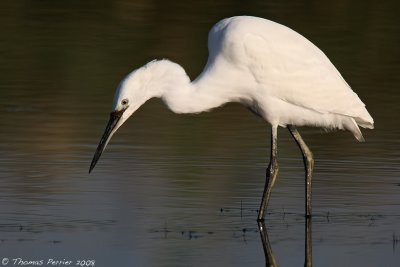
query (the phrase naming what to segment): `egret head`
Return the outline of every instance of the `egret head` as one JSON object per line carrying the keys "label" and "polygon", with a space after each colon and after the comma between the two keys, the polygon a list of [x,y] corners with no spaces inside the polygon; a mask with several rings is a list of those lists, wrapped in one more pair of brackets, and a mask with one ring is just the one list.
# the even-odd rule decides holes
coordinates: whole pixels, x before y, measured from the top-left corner
{"label": "egret head", "polygon": [[122,124],[142,105],[151,98],[155,97],[159,97],[163,98],[163,93],[190,83],[190,80],[181,66],[168,60],[163,60],[155,60],[148,63],[142,67],[128,74],[120,83],[114,96],[112,111],[108,123],[92,160],[89,171],[89,174],[95,166],[103,151],[113,135]]}
{"label": "egret head", "polygon": [[105,148],[113,135],[122,124],[142,105],[150,98],[158,96],[158,90],[151,84],[151,80],[155,78],[150,67],[157,62],[150,62],[144,66],[128,74],[120,83],[115,93],[112,110],[110,117],[105,130],[99,143],[90,166],[89,173],[92,171]]}

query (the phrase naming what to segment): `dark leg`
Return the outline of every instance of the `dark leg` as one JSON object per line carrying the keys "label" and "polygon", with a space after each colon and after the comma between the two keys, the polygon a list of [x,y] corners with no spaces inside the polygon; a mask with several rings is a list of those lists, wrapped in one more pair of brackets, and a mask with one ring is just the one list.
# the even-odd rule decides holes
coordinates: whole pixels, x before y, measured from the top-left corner
{"label": "dark leg", "polygon": [[266,177],[266,181],[260,207],[257,220],[259,221],[263,221],[265,217],[265,213],[270,197],[272,188],[275,182],[276,178],[278,174],[279,168],[277,160],[277,126],[273,126],[272,128],[271,139],[271,151],[270,162],[267,170]]}
{"label": "dark leg", "polygon": [[271,267],[276,267],[277,265],[273,254],[272,251],[271,245],[269,241],[266,227],[264,221],[259,221],[258,224],[260,234],[263,247],[264,251],[266,266]]}
{"label": "dark leg", "polygon": [[312,217],[306,217],[305,230],[305,262],[304,266],[307,267],[311,267],[312,265]]}
{"label": "dark leg", "polygon": [[305,191],[306,203],[305,207],[306,213],[306,217],[311,217],[312,211],[311,201],[312,189],[312,178],[314,162],[313,155],[311,151],[308,147],[295,127],[291,125],[288,125],[287,127],[293,137],[300,148],[302,152],[305,169],[306,186]]}

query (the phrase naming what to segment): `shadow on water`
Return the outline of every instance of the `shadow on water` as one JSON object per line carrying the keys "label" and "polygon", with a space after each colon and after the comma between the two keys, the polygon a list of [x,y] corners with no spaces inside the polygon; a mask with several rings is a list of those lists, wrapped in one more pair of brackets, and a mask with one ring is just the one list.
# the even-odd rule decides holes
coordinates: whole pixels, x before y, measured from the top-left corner
{"label": "shadow on water", "polygon": [[[278,266],[272,251],[272,247],[268,237],[268,231],[264,222],[265,221],[260,221],[262,222],[258,222],[258,226],[261,239],[265,256],[265,266],[276,267]],[[304,267],[312,267],[312,217],[307,217],[305,221],[305,247],[304,245],[305,252],[305,256]]]}

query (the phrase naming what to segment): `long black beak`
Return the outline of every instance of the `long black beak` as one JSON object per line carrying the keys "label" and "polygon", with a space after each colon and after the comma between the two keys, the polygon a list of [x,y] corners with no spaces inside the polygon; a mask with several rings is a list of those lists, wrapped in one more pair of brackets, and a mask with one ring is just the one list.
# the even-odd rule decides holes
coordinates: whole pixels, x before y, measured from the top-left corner
{"label": "long black beak", "polygon": [[122,115],[126,109],[124,109],[120,111],[114,111],[110,113],[110,118],[107,125],[105,130],[94,155],[89,169],[89,173],[92,171],[100,157],[111,137],[114,129],[117,125],[122,116]]}

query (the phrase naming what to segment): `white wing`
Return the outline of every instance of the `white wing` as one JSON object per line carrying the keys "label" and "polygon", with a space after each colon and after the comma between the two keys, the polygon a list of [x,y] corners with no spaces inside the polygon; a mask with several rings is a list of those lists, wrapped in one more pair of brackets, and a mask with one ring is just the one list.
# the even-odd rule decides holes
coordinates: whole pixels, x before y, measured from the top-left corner
{"label": "white wing", "polygon": [[257,82],[265,87],[269,94],[295,105],[322,113],[333,113],[353,117],[359,125],[372,128],[373,120],[366,109],[364,104],[351,89],[324,53],[304,37],[292,30],[282,25],[267,20],[249,17],[239,17],[230,21],[229,26],[225,28],[224,39],[221,45],[226,46],[222,50],[227,51],[225,56],[236,65],[240,65],[248,69],[252,74]]}

